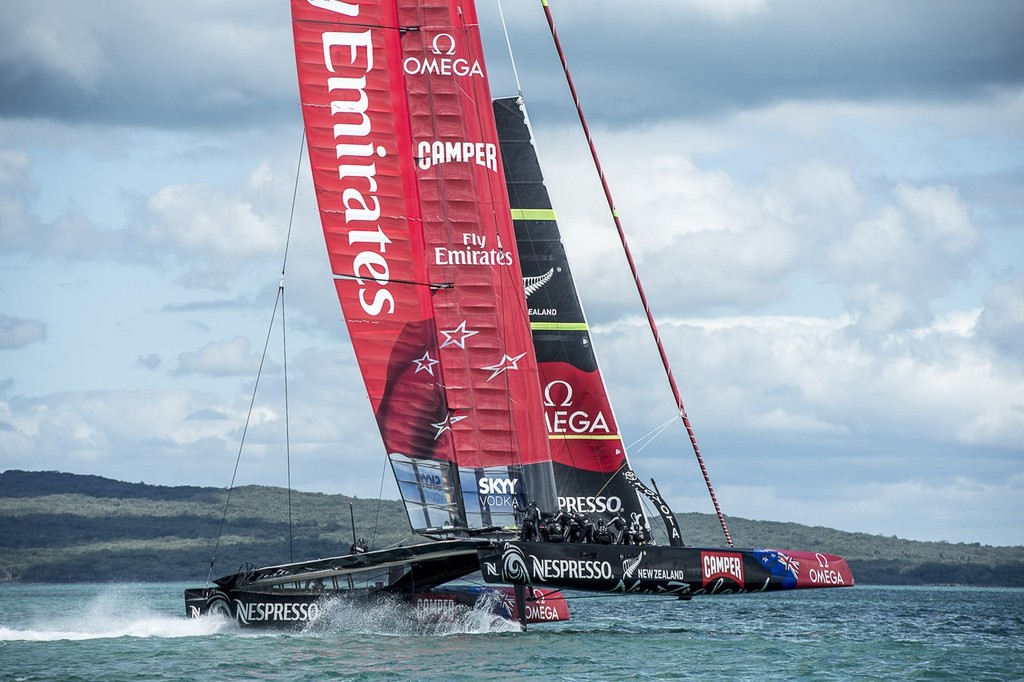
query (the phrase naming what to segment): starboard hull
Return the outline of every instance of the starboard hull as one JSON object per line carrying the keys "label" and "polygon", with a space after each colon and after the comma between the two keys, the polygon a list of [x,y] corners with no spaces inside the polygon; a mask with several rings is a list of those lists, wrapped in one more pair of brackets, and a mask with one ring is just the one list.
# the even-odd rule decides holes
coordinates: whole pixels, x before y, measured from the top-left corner
{"label": "starboard hull", "polygon": [[481,570],[484,580],[489,583],[627,594],[656,594],[682,597],[853,586],[854,578],[846,560],[834,555],[814,552],[765,549],[703,548],[674,546],[605,545],[585,543],[505,542],[479,552]]}

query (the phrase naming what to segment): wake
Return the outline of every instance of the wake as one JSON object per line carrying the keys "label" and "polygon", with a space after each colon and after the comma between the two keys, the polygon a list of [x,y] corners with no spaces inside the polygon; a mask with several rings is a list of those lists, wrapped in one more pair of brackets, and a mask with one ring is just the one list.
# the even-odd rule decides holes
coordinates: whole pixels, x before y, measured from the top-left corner
{"label": "wake", "polygon": [[493,613],[494,602],[500,598],[495,595],[484,595],[473,607],[459,606],[438,614],[424,613],[411,604],[399,601],[378,603],[373,605],[355,604],[342,599],[330,602],[323,607],[318,618],[307,626],[304,632],[312,634],[373,634],[385,636],[423,636],[427,637],[514,632],[520,632],[519,624]]}
{"label": "wake", "polygon": [[[9,612],[0,624],[0,643],[16,641],[31,642],[72,641],[125,638],[174,638],[203,637],[222,634],[247,637],[287,634],[284,630],[260,630],[240,629],[235,622],[217,614],[188,619],[180,611],[179,602],[166,599],[170,594],[141,591],[125,586],[104,586],[100,592],[75,598],[70,595],[58,601],[40,595],[37,600],[27,601],[17,614]],[[426,613],[405,602],[383,602],[375,605],[355,604],[343,598],[322,605],[319,617],[300,632],[307,635],[370,634],[405,637],[411,636],[432,637],[519,632],[519,624],[495,614],[497,595],[484,595],[474,607],[458,606],[440,613]]]}
{"label": "wake", "polygon": [[21,618],[25,622],[13,625],[0,623],[0,641],[34,641],[87,640],[128,637],[149,638],[171,638],[205,636],[220,633],[233,628],[231,621],[215,616],[192,619],[158,610],[144,603],[145,596],[132,591],[113,587],[80,603],[64,602],[61,613],[55,613],[51,606],[45,613],[30,613]]}

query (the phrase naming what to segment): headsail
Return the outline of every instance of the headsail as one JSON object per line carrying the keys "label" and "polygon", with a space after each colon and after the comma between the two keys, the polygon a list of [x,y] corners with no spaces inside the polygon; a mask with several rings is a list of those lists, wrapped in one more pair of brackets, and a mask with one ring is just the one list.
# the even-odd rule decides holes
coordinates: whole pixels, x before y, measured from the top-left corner
{"label": "headsail", "polygon": [[[543,392],[546,425],[552,451],[560,509],[604,516],[620,513],[626,519],[642,517],[637,492],[660,501],[658,494],[648,490],[631,470],[593,348],[590,332],[567,260],[556,219],[543,178],[523,104],[519,98],[504,98],[493,101],[516,233],[518,251],[525,277],[524,282]],[[670,511],[665,515],[670,541],[680,541],[675,519]]]}
{"label": "headsail", "polygon": [[526,489],[541,505],[554,506],[554,485],[536,365],[492,111],[484,104],[490,100],[475,9],[469,0],[379,0],[367,3],[336,0],[292,0],[299,83],[314,182],[337,291],[377,422],[415,530],[503,525],[513,522],[512,503]]}

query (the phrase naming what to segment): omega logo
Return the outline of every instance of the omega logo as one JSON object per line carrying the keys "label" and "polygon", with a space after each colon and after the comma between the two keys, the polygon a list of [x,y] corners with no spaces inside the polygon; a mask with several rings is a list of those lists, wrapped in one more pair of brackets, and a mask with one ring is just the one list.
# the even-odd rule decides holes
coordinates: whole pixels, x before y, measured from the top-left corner
{"label": "omega logo", "polygon": [[[572,404],[573,390],[571,386],[568,382],[561,380],[551,381],[545,388],[544,395],[544,405],[548,407],[554,407],[556,406],[567,407]],[[558,385],[565,386],[565,396],[561,403],[556,404],[552,397],[552,388]]]}
{"label": "omega logo", "polygon": [[544,404],[546,408],[555,408],[545,410],[546,425],[550,434],[591,434],[599,432],[606,434],[611,433],[606,418],[600,410],[594,416],[581,409],[572,409],[574,394],[572,386],[564,380],[556,380],[547,384],[544,390]]}
{"label": "omega logo", "polygon": [[[445,33],[441,33],[434,37],[432,44],[432,53],[438,55],[451,55],[455,54],[456,48],[456,41],[452,35]],[[447,39],[448,43],[448,47],[447,51],[443,51],[440,47],[441,39]]]}
{"label": "omega logo", "polygon": [[430,52],[434,56],[428,56],[422,59],[415,56],[409,56],[402,62],[406,74],[415,75],[433,74],[435,75],[464,77],[468,76],[483,77],[483,68],[478,59],[469,60],[463,57],[456,56],[457,48],[456,40],[451,34],[441,33],[432,38]]}

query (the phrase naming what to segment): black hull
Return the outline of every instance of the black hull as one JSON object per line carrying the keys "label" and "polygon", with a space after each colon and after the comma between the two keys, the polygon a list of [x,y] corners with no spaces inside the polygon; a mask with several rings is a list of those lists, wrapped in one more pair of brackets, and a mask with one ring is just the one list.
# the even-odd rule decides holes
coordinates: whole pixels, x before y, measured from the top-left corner
{"label": "black hull", "polygon": [[460,607],[472,609],[485,604],[492,615],[509,620],[516,619],[513,606],[498,589],[472,587],[452,587],[416,594],[400,594],[385,590],[348,590],[326,593],[292,591],[280,592],[209,588],[189,589],[185,591],[186,616],[195,618],[210,615],[219,615],[234,621],[242,627],[301,630],[310,626],[333,609],[344,606],[363,608],[399,603],[407,606],[416,616],[425,618],[442,617]]}
{"label": "black hull", "polygon": [[209,615],[219,615],[235,621],[243,626],[299,629],[316,620],[328,605],[330,597],[323,594],[305,593],[279,593],[211,588],[185,589],[185,608],[187,617],[196,618]]}
{"label": "black hull", "polygon": [[854,586],[853,576],[845,560],[837,556],[812,552],[766,549],[701,548],[673,546],[524,542],[505,542],[480,551],[480,566],[485,582],[610,593],[667,595],[685,598],[698,595],[717,595],[786,590]]}
{"label": "black hull", "polygon": [[370,607],[383,604],[406,604],[419,617],[442,617],[460,607],[488,609],[492,615],[525,623],[546,622],[569,619],[568,605],[558,591],[532,591],[523,605],[525,619],[519,617],[520,609],[514,598],[512,589],[445,584],[479,571],[478,551],[487,543],[471,540],[448,540],[298,563],[252,569],[218,579],[214,587],[187,589],[184,594],[186,616],[193,618],[219,614],[246,627],[303,629],[337,606]]}
{"label": "black hull", "polygon": [[215,587],[185,590],[186,616],[197,617],[212,613],[223,614],[246,626],[301,627],[316,620],[331,601],[343,600],[353,604],[369,604],[390,600],[416,604],[417,598],[450,581],[459,579],[478,570],[477,551],[480,545],[470,540],[448,540],[296,563],[250,569],[215,580]]}

